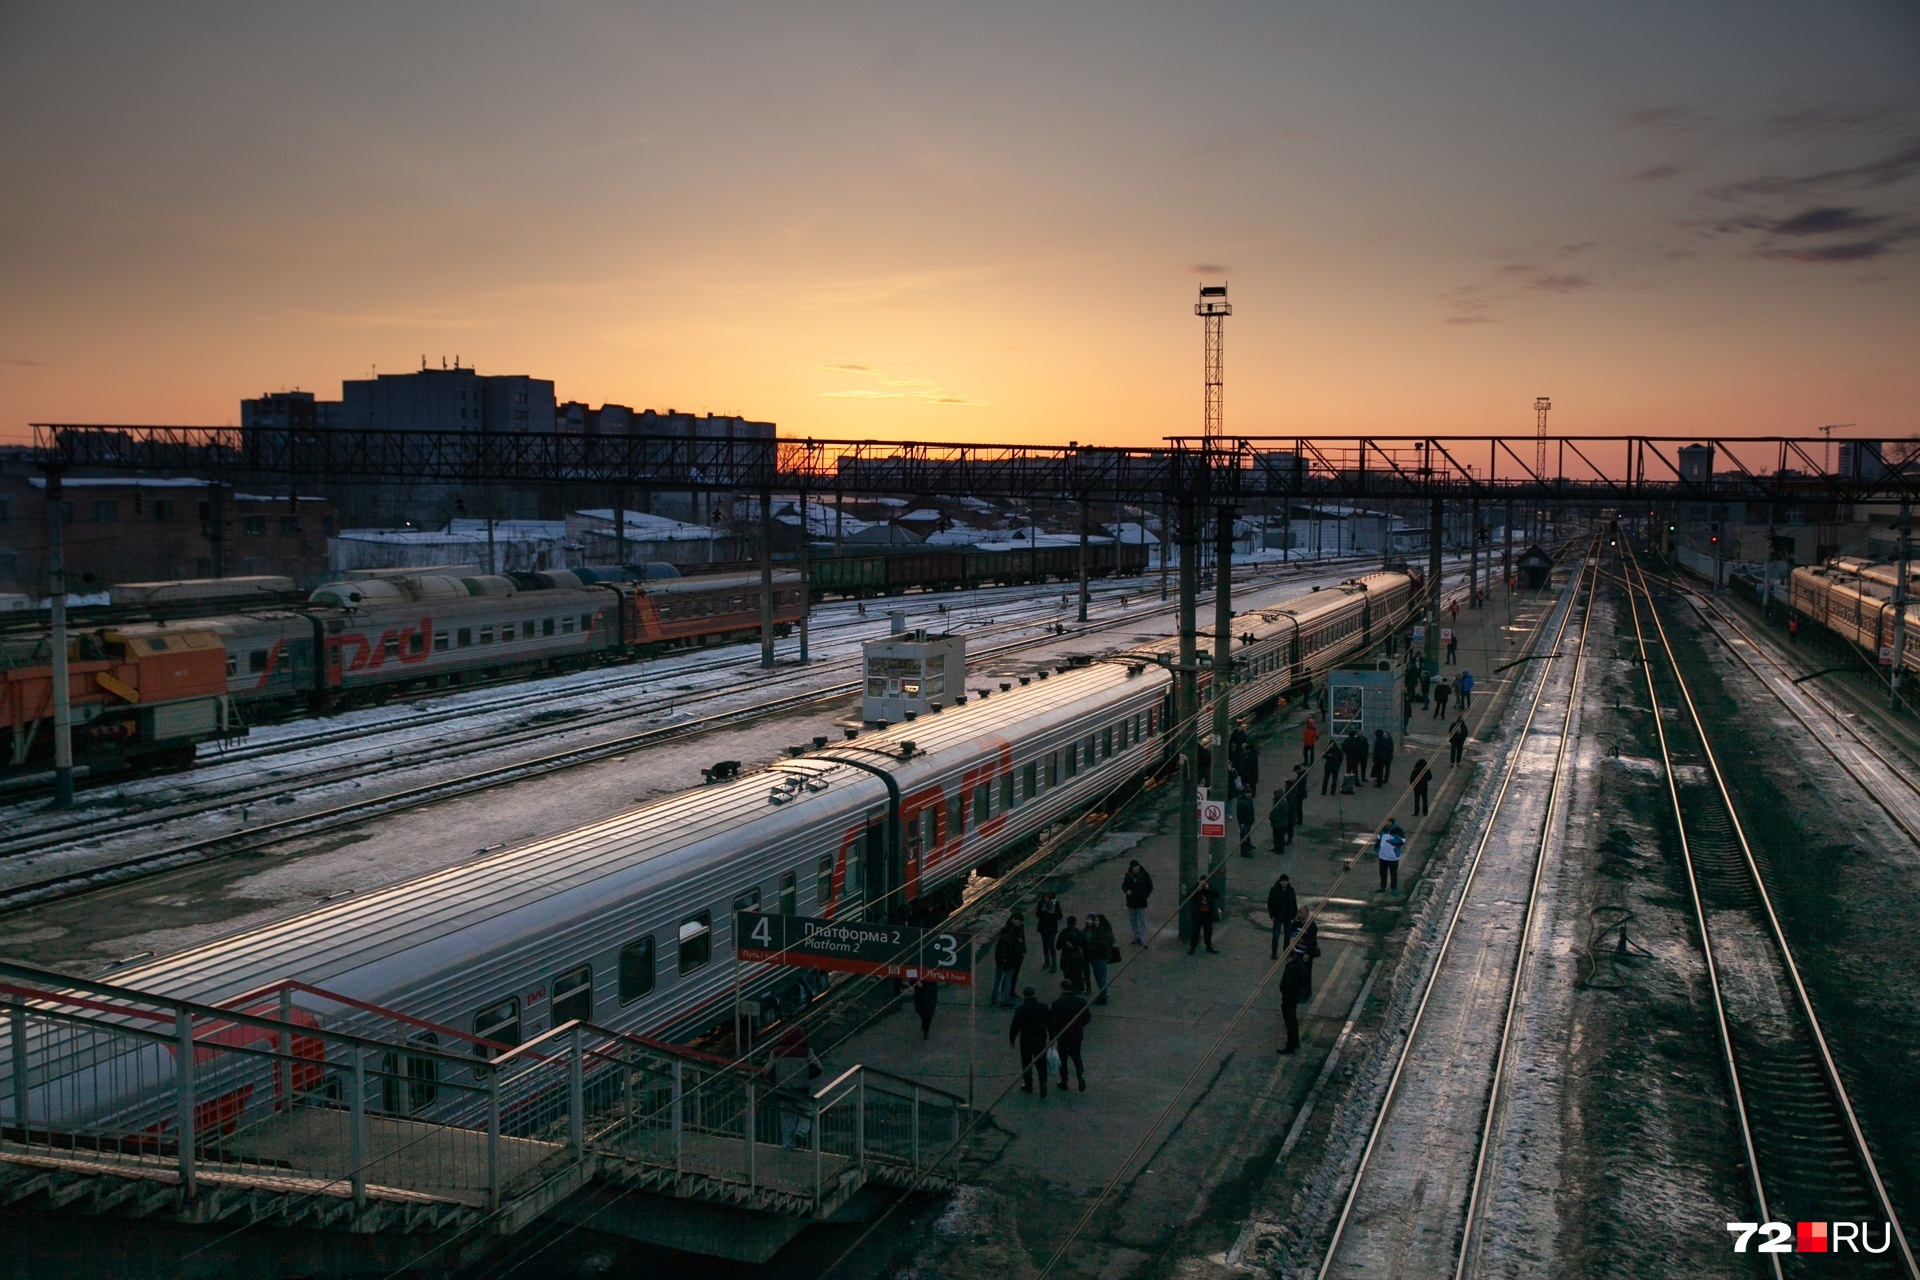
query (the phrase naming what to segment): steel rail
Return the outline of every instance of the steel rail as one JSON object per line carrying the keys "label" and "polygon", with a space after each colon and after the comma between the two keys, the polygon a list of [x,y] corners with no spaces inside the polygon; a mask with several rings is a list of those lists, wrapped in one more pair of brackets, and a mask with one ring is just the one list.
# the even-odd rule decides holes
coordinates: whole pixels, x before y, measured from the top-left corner
{"label": "steel rail", "polygon": [[[1920,844],[1920,831],[1910,819],[1896,811],[1881,793],[1833,745],[1739,647],[1727,646],[1787,712],[1824,746],[1838,764],[1909,838]],[[1894,761],[1858,729],[1843,718],[1839,709],[1818,695],[1802,690],[1799,695],[1828,715],[1837,729],[1844,730],[1857,746],[1880,762],[1892,777],[1920,797],[1920,782],[1913,777],[1914,764]],[[1691,593],[1690,598],[1702,612],[1713,611],[1708,621],[1732,631],[1748,648],[1761,655],[1783,679],[1792,682],[1795,678],[1784,664],[1712,598]]]}
{"label": "steel rail", "polygon": [[[1527,968],[1541,885],[1563,799],[1563,774],[1582,688],[1594,602],[1598,591],[1597,571],[1588,582],[1587,603],[1576,648],[1565,717],[1556,751],[1519,937],[1515,962],[1501,1029],[1454,1271],[1454,1280],[1462,1280],[1477,1261],[1477,1244],[1483,1237],[1476,1229],[1489,1162],[1495,1143],[1495,1128],[1499,1117],[1516,1012]],[[1592,550],[1597,562],[1598,538]]]}
{"label": "steel rail", "polygon": [[1518,734],[1483,832],[1475,846],[1467,872],[1405,1035],[1386,1089],[1315,1278],[1326,1280],[1351,1222],[1353,1210],[1395,1101],[1430,999],[1454,939],[1459,922],[1502,807],[1512,787],[1527,736],[1540,707],[1558,650],[1573,613],[1578,594],[1577,587],[1571,592],[1549,647],[1553,651],[1545,661],[1525,719]]}
{"label": "steel rail", "polygon": [[[1775,948],[1776,959],[1793,992],[1831,1101],[1842,1120],[1856,1159],[1898,1245],[1905,1272],[1912,1280],[1920,1280],[1920,1270],[1882,1179],[1783,930],[1687,683],[1638,561],[1628,547],[1627,556],[1678,691],[1748,874],[1748,882]],[[1743,1083],[1733,1038],[1734,1026],[1723,996],[1719,967],[1713,956],[1713,937],[1695,863],[1695,841],[1690,838],[1673,762],[1672,748],[1664,727],[1638,603],[1631,590],[1629,598],[1671,800],[1715,1008],[1723,1052],[1760,1222],[1772,1221],[1749,1109],[1749,1091]],[[1780,1254],[1768,1255],[1775,1277],[1783,1276]]]}

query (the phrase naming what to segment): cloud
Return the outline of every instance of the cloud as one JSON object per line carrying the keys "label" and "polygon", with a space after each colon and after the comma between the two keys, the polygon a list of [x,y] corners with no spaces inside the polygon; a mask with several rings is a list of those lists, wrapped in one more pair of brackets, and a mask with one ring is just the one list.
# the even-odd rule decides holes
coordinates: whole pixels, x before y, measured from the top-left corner
{"label": "cloud", "polygon": [[1903,113],[1892,105],[1882,104],[1832,104],[1803,107],[1777,113],[1761,123],[1760,132],[1767,136],[1797,142],[1820,142],[1848,136],[1868,136],[1893,132],[1901,128]]}
{"label": "cloud", "polygon": [[40,368],[49,367],[48,362],[22,358],[0,358],[0,366],[30,368]]}
{"label": "cloud", "polygon": [[854,364],[815,364],[814,368],[825,371],[863,374],[871,372],[869,366]]}
{"label": "cloud", "polygon": [[1563,293],[1569,293],[1592,287],[1594,282],[1586,276],[1567,274],[1562,275],[1548,274],[1539,274],[1526,281],[1526,287],[1535,290]]}
{"label": "cloud", "polygon": [[1449,314],[1443,317],[1443,324],[1464,325],[1495,323],[1494,317],[1486,314],[1492,304],[1482,290],[1475,286],[1461,286],[1441,294],[1440,299]]}
{"label": "cloud", "polygon": [[1229,269],[1226,265],[1204,263],[1190,266],[1189,270],[1192,275],[1223,276],[1229,273]]}
{"label": "cloud", "polygon": [[1920,139],[1910,139],[1865,162],[1796,175],[1768,175],[1725,186],[1712,193],[1717,199],[1734,200],[1751,197],[1807,195],[1827,189],[1876,189],[1899,183],[1920,173]]}
{"label": "cloud", "polygon": [[1803,247],[1763,244],[1754,250],[1754,256],[1771,261],[1787,261],[1816,264],[1837,263],[1855,263],[1880,257],[1892,251],[1900,241],[1911,237],[1911,231],[1904,235],[1861,241],[1853,241]]}
{"label": "cloud", "polygon": [[1497,321],[1492,317],[1476,314],[1466,314],[1446,317],[1442,322],[1449,325],[1474,325],[1496,323]]}
{"label": "cloud", "polygon": [[1870,215],[1850,207],[1816,207],[1789,218],[1772,223],[1768,228],[1773,234],[1794,236],[1821,235],[1856,231],[1887,222],[1885,215]]}
{"label": "cloud", "polygon": [[1653,185],[1681,175],[1685,170],[1675,165],[1658,165],[1640,171],[1622,180],[1625,185]]}
{"label": "cloud", "polygon": [[1690,107],[1671,104],[1625,111],[1619,118],[1619,123],[1625,128],[1671,135],[1685,135],[1701,133],[1713,125],[1712,118]]}
{"label": "cloud", "polygon": [[879,369],[862,364],[839,363],[835,364],[817,364],[812,367],[825,372],[852,375],[867,379],[877,386],[820,392],[820,397],[862,400],[917,399],[930,404],[946,406],[969,406],[986,405],[992,402],[955,393],[940,386],[936,380],[921,375],[920,371]]}
{"label": "cloud", "polygon": [[950,393],[926,394],[921,398],[934,405],[956,407],[977,407],[990,405],[992,402]]}

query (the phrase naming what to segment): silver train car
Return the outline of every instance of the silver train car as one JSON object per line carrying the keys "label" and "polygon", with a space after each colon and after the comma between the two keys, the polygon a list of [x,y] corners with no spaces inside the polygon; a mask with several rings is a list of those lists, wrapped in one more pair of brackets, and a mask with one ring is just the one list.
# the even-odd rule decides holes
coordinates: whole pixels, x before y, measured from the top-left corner
{"label": "silver train car", "polygon": [[[1169,749],[1172,641],[977,696],[942,713],[776,763],[764,772],[660,799],[627,813],[115,971],[111,980],[134,990],[228,1006],[290,978],[307,985],[300,1013],[334,1030],[373,1032],[389,1010],[448,1033],[433,1042],[481,1060],[573,1019],[668,1040],[699,1034],[728,1020],[734,989],[732,913],[743,908],[838,918],[880,914],[955,887],[971,869],[1079,812],[1164,759]],[[1393,632],[1407,621],[1415,594],[1407,574],[1379,574],[1236,618],[1235,711],[1269,700]],[[744,990],[794,1006],[815,991],[785,968],[743,965]],[[142,1103],[70,1082],[34,1108],[103,1113]]]}
{"label": "silver train car", "polygon": [[[1895,566],[1842,556],[1820,566],[1795,568],[1790,578],[1790,599],[1793,610],[1867,651],[1877,659],[1892,650],[1895,614],[1892,599],[1897,580]],[[1913,574],[1908,584],[1907,637],[1903,666],[1907,671],[1920,672],[1920,574]]]}

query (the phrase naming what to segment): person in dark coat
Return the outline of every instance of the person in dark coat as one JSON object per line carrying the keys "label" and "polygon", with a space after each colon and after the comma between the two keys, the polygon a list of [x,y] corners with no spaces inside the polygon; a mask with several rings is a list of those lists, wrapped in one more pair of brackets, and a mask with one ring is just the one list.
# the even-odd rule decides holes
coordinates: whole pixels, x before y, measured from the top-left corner
{"label": "person in dark coat", "polygon": [[1092,978],[1091,990],[1095,997],[1094,1004],[1107,1005],[1108,965],[1116,957],[1117,945],[1112,925],[1102,913],[1088,913],[1083,930],[1087,943],[1086,955]]}
{"label": "person in dark coat", "polygon": [[1085,935],[1076,929],[1069,932],[1063,930],[1059,954],[1059,970],[1064,980],[1076,990],[1084,992],[1087,988],[1089,967]]}
{"label": "person in dark coat", "polygon": [[1029,986],[1023,989],[1023,999],[1016,1009],[1009,1028],[1009,1043],[1017,1045],[1021,1061],[1022,1091],[1033,1093],[1033,1075],[1036,1067],[1039,1075],[1039,1093],[1044,1098],[1048,1088],[1048,1070],[1045,1056],[1050,1033],[1050,1009],[1037,999],[1035,989]]}
{"label": "person in dark coat", "polygon": [[1384,787],[1389,779],[1394,752],[1394,741],[1384,729],[1377,729],[1372,748],[1372,777],[1376,787]]}
{"label": "person in dark coat", "polygon": [[1087,999],[1064,984],[1062,992],[1054,1001],[1050,1011],[1050,1026],[1060,1063],[1059,1087],[1064,1091],[1068,1086],[1068,1069],[1070,1063],[1077,1074],[1079,1091],[1087,1091],[1082,1051],[1084,1034],[1091,1018]]}
{"label": "person in dark coat", "polygon": [[1324,758],[1321,794],[1326,795],[1338,789],[1344,753],[1330,746]]}
{"label": "person in dark coat", "polygon": [[1291,793],[1293,816],[1293,822],[1296,828],[1304,827],[1304,812],[1310,785],[1310,778],[1305,766],[1296,767]]}
{"label": "person in dark coat", "polygon": [[1302,999],[1312,998],[1312,974],[1313,962],[1321,953],[1318,943],[1318,927],[1317,920],[1309,920],[1301,932],[1296,944],[1295,955],[1302,961],[1305,975],[1305,983],[1302,993]]}
{"label": "person in dark coat", "polygon": [[912,991],[913,1006],[921,1024],[923,1040],[929,1039],[930,1029],[938,1007],[938,985],[925,978],[921,978],[914,983]]}
{"label": "person in dark coat", "polygon": [[1291,930],[1298,913],[1297,893],[1288,875],[1282,874],[1270,888],[1267,898],[1267,907],[1272,923],[1272,935],[1270,959],[1277,959],[1283,942],[1290,939]]}
{"label": "person in dark coat", "polygon": [[1294,828],[1293,818],[1292,789],[1298,780],[1299,766],[1296,766],[1295,778],[1283,787],[1276,788],[1270,806],[1268,818],[1271,829],[1273,851],[1277,854],[1283,853],[1293,836]]}
{"label": "person in dark coat", "polygon": [[1365,765],[1368,755],[1368,744],[1360,731],[1355,728],[1344,741],[1343,747],[1345,758],[1347,778],[1357,786],[1361,777],[1361,770]]}
{"label": "person in dark coat", "polygon": [[1410,690],[1403,694],[1401,705],[1402,719],[1402,732],[1404,737],[1409,731],[1411,719],[1413,712],[1413,698]]}
{"label": "person in dark coat", "polygon": [[1290,958],[1284,967],[1280,982],[1280,990],[1282,1001],[1282,1015],[1286,1031],[1286,1044],[1279,1052],[1285,1054],[1297,1053],[1300,1044],[1298,1008],[1306,989],[1306,973],[1303,961],[1297,955]]}
{"label": "person in dark coat", "polygon": [[1451,750],[1451,764],[1458,765],[1461,761],[1464,748],[1468,735],[1464,716],[1455,720],[1449,734],[1449,742]]}
{"label": "person in dark coat", "polygon": [[1445,719],[1448,701],[1452,688],[1444,678],[1433,682],[1431,687],[1434,707],[1433,718]]}
{"label": "person in dark coat", "polygon": [[1084,959],[1088,952],[1086,934],[1080,925],[1078,917],[1068,916],[1059,934],[1058,943],[1062,948],[1071,945],[1078,949]]}
{"label": "person in dark coat", "polygon": [[1251,796],[1243,791],[1235,801],[1234,811],[1239,833],[1239,856],[1248,857],[1253,856],[1253,830],[1257,817],[1257,812]]}
{"label": "person in dark coat", "polygon": [[1192,927],[1189,954],[1193,954],[1203,941],[1208,953],[1219,954],[1213,944],[1213,927],[1217,912],[1215,896],[1209,882],[1203,880],[1190,900]]}
{"label": "person in dark coat", "polygon": [[996,975],[994,1002],[997,1006],[1003,1002],[1012,1003],[1018,972],[1023,962],[1027,947],[1021,913],[1015,912],[1002,928],[996,938],[994,948]]}
{"label": "person in dark coat", "polygon": [[1259,779],[1259,760],[1257,747],[1249,741],[1245,743],[1241,751],[1239,771],[1249,792],[1256,790]]}
{"label": "person in dark coat", "polygon": [[1414,797],[1414,814],[1417,816],[1429,813],[1428,791],[1432,777],[1432,771],[1424,757],[1415,761],[1410,774],[1410,782]]}
{"label": "person in dark coat", "polygon": [[1138,860],[1132,860],[1121,884],[1128,912],[1133,944],[1145,946],[1149,937],[1147,910],[1153,887],[1152,877]]}
{"label": "person in dark coat", "polygon": [[1064,912],[1056,894],[1047,892],[1042,894],[1036,909],[1036,931],[1041,941],[1043,957],[1043,972],[1053,971],[1057,966],[1056,938]]}

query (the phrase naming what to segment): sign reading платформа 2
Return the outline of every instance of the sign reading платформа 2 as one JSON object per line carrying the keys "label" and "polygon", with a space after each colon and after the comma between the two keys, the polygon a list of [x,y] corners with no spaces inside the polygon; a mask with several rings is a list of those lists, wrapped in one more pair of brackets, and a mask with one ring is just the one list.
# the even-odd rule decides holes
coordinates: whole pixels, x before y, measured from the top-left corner
{"label": "sign reading \u043f\u043b\u0430\u0442\u0444\u043e\u0440\u043c\u0430 2", "polygon": [[741,960],[815,969],[971,986],[972,938],[967,934],[853,920],[833,920],[741,910],[734,918],[737,953]]}

